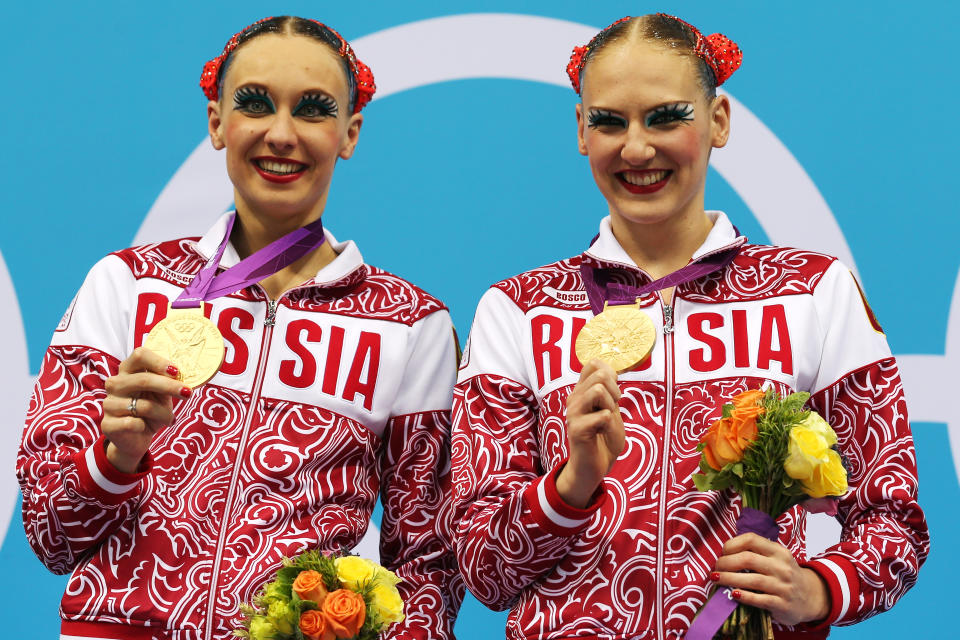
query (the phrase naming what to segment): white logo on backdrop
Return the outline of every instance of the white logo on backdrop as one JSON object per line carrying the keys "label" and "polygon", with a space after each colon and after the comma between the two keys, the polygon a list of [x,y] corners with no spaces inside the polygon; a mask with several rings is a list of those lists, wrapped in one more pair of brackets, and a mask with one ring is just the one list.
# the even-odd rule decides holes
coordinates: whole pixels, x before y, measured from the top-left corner
{"label": "white logo on backdrop", "polygon": [[[377,72],[378,100],[399,92],[446,81],[474,78],[511,78],[569,87],[563,67],[573,46],[589,41],[598,28],[555,19],[511,14],[468,14],[420,21],[380,31],[353,41],[357,53]],[[758,220],[772,241],[835,254],[856,273],[855,262],[837,222],[816,186],[784,144],[753,114],[729,93],[735,134],[726,148],[714,152],[710,165],[727,181]],[[233,196],[223,159],[205,139],[177,170],[152,207],[135,237],[135,244],[202,233],[232,202]],[[898,355],[914,422],[942,422],[948,425],[955,466],[960,478],[960,409],[941,399],[951,397],[947,388],[960,361],[960,277],[959,273],[948,320],[945,355]],[[7,313],[0,317],[0,328],[10,339],[7,371],[29,371],[15,294],[4,264],[0,258],[0,299],[8,300]],[[21,391],[30,385],[29,374],[9,381],[0,393],[9,424],[20,424],[25,408]],[[825,547],[838,537],[836,521],[821,516],[811,528],[808,549],[812,552]],[[0,539],[5,533],[15,502],[17,487],[9,475],[0,487]],[[8,439],[0,448],[10,470],[18,443],[19,429],[7,429]],[[376,528],[372,526],[357,550],[368,557],[378,557]]]}

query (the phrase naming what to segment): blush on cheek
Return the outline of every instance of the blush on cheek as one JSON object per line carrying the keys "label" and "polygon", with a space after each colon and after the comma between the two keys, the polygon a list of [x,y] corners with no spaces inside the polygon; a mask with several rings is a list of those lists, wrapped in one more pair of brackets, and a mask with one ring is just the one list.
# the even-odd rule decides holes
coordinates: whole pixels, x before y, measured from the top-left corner
{"label": "blush on cheek", "polygon": [[677,158],[678,164],[685,165],[695,164],[701,162],[706,155],[709,147],[704,137],[700,135],[700,131],[694,127],[679,127],[676,132],[677,136],[676,142]]}
{"label": "blush on cheek", "polygon": [[224,141],[228,144],[232,141],[236,141],[239,136],[248,136],[252,131],[248,124],[244,123],[238,118],[228,118],[224,123],[223,129],[224,135]]}

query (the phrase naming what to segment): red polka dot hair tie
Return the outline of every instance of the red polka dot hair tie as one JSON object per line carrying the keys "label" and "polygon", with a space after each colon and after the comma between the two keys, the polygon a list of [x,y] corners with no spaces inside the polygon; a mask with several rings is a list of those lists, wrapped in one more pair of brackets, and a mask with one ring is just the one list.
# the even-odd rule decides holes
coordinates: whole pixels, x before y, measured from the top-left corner
{"label": "red polka dot hair tie", "polygon": [[677,17],[664,13],[658,13],[657,15],[677,21],[689,28],[696,38],[694,53],[706,62],[713,72],[716,80],[716,86],[720,86],[740,67],[743,57],[742,52],[737,44],[723,34],[715,33],[705,37],[697,28]]}

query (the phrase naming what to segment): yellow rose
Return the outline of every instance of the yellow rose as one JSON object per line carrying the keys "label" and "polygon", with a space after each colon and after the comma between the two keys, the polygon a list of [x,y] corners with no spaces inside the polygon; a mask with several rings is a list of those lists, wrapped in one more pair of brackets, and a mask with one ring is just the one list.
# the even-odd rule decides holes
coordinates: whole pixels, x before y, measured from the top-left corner
{"label": "yellow rose", "polygon": [[830,447],[823,435],[801,423],[792,428],[789,435],[788,456],[784,463],[784,469],[791,478],[802,481],[811,478],[817,466],[826,462],[826,453]]}
{"label": "yellow rose", "polygon": [[384,570],[379,565],[368,560],[357,556],[344,556],[336,559],[335,563],[338,576],[343,588],[349,589],[355,591],[359,589],[361,585],[372,583],[377,578],[377,573]]}
{"label": "yellow rose", "polygon": [[[403,607],[403,602],[395,586],[381,582],[376,585],[372,591],[371,598],[371,607],[375,610],[386,625],[404,620]],[[392,572],[386,572],[392,574]]]}
{"label": "yellow rose", "polygon": [[827,461],[816,468],[812,477],[806,481],[801,482],[809,495],[814,498],[820,498],[828,496],[843,496],[847,490],[847,475],[840,456],[835,450],[829,449],[826,454]]}
{"label": "yellow rose", "polygon": [[814,412],[805,420],[792,428],[789,435],[789,445],[788,456],[784,463],[784,469],[788,476],[799,481],[807,494],[813,498],[821,498],[827,496],[841,496],[846,492],[847,486],[846,473],[839,455],[832,447],[836,442],[836,435],[828,424]]}
{"label": "yellow rose", "polygon": [[378,566],[377,580],[385,584],[395,585],[401,582],[401,579],[393,572],[381,566]]}
{"label": "yellow rose", "polygon": [[803,426],[820,435],[825,439],[828,447],[831,447],[837,444],[837,436],[835,432],[832,428],[818,413],[811,411],[807,417],[797,425]]}

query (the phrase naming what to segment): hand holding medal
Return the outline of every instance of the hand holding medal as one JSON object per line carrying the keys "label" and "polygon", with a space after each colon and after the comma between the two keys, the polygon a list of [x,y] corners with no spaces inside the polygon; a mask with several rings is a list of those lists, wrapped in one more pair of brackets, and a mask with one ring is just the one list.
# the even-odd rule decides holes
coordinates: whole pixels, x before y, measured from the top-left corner
{"label": "hand holding medal", "polygon": [[193,389],[210,380],[221,367],[225,351],[224,340],[216,326],[203,313],[205,302],[242,289],[279,271],[321,245],[325,239],[321,219],[317,220],[282,237],[220,273],[216,274],[236,219],[235,213],[228,221],[224,235],[216,253],[170,306],[166,317],[152,328],[143,345],[121,363],[117,374],[106,381],[107,394],[101,428],[107,440],[106,458],[119,470],[128,473],[136,471],[155,434],[173,421],[173,398],[189,398]]}
{"label": "hand holding medal", "polygon": [[625,447],[625,429],[618,405],[621,396],[615,371],[603,361],[595,359],[585,363],[579,381],[566,399],[566,421],[569,458],[556,480],[557,492],[566,503],[577,508],[586,507],[597,488]]}
{"label": "hand holding medal", "polygon": [[173,399],[190,397],[191,389],[178,380],[180,373],[168,360],[144,348],[139,348],[119,364],[118,373],[105,381],[106,397],[103,402],[103,415],[100,422],[101,430],[107,442],[105,453],[110,463],[121,472],[128,473],[136,472],[155,435],[173,421]]}
{"label": "hand holding medal", "polygon": [[579,268],[594,315],[581,330],[575,345],[576,354],[583,366],[580,379],[567,398],[566,417],[569,458],[556,478],[557,491],[566,503],[577,508],[585,508],[625,447],[626,433],[618,405],[621,395],[616,376],[635,368],[650,356],[656,341],[656,329],[649,315],[639,308],[639,300],[650,293],[678,285],[718,270],[732,262],[742,245],[742,240],[732,247],[705,257],[642,287],[637,287],[610,282],[605,274],[582,262]]}

